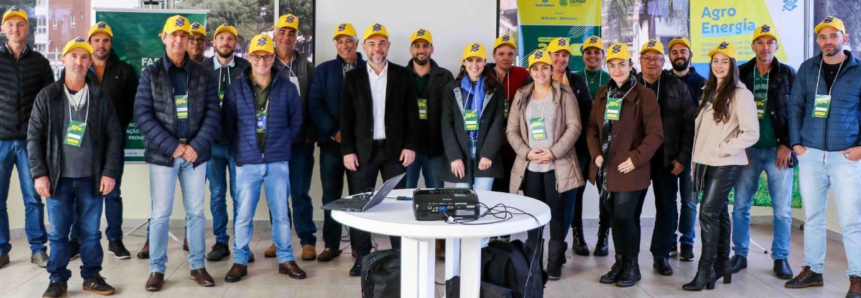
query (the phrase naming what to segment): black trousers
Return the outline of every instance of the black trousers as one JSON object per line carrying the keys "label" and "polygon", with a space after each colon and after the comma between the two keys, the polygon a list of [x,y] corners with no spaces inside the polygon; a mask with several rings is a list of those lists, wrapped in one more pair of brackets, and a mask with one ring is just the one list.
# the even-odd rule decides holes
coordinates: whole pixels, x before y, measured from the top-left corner
{"label": "black trousers", "polygon": [[[655,224],[652,236],[650,250],[654,257],[668,258],[676,239],[676,230],[679,216],[677,203],[678,201],[677,197],[679,177],[672,173],[672,167],[665,167],[663,164],[663,154],[659,157],[653,158],[651,169],[652,188],[654,193],[655,199],[656,215]],[[643,191],[641,195],[644,199],[647,192]]]}
{"label": "black trousers", "polygon": [[[378,177],[378,173],[382,176],[383,180],[387,180],[400,174],[405,173],[406,169],[399,160],[399,156],[393,156],[388,151],[385,141],[374,141],[372,156],[370,162],[366,164],[360,164],[356,172],[348,172],[350,188],[350,194],[355,194],[370,191],[376,188],[376,184]],[[360,264],[363,257],[369,254],[372,248],[372,241],[370,233],[354,228],[350,228],[351,240],[351,245],[356,252],[357,259],[355,263]],[[390,237],[393,249],[400,249],[400,237],[392,236]],[[405,188],[406,180],[402,179],[399,184],[394,188],[398,189]]]}
{"label": "black trousers", "polygon": [[[511,173],[513,166],[516,157],[508,157],[503,155],[502,161],[503,169],[503,178],[495,178],[492,187],[492,191],[508,193],[510,192],[510,183]],[[502,149],[497,154],[503,154]]]}
{"label": "black trousers", "polygon": [[724,166],[714,167],[710,166],[706,169],[700,213],[701,234],[702,242],[702,250],[700,264],[701,268],[712,267],[719,256],[723,262],[730,255],[731,225],[728,210],[728,196],[741,175],[744,166]]}
{"label": "black trousers", "polygon": [[[586,188],[586,185],[576,189],[576,195],[574,203],[574,208],[573,219],[571,223],[571,228],[582,227],[583,201]],[[599,223],[600,227],[605,227],[609,228],[611,225],[611,219],[606,208],[599,203]],[[584,175],[588,174],[588,167],[591,161],[591,157],[587,154],[579,157],[579,162],[581,167],[581,171]]]}
{"label": "black trousers", "polygon": [[[343,162],[343,157],[339,142],[320,145],[320,175],[323,192],[322,200],[324,205],[331,202],[339,199],[343,196],[345,169]],[[326,248],[330,248],[337,251],[340,247],[340,242],[342,234],[342,225],[331,217],[331,211],[324,211],[323,238]],[[348,176],[348,184],[350,184],[350,177]]]}
{"label": "black trousers", "polygon": [[[566,199],[570,201],[572,196],[566,196],[558,192],[556,188],[556,182],[555,171],[540,173],[527,170],[525,174],[522,188],[525,196],[541,201],[548,205],[551,211],[551,220],[549,224],[550,230],[550,241],[564,241],[568,232],[568,221],[564,220],[571,217],[570,202],[566,202]],[[527,234],[529,241],[537,241],[539,238],[539,234],[544,230],[541,228],[529,230]]]}
{"label": "black trousers", "polygon": [[609,198],[605,203],[606,207],[609,212],[612,219],[612,235],[616,254],[620,254],[625,260],[636,260],[639,253],[641,234],[640,217],[642,210],[644,199],[641,193],[647,190],[638,190],[640,191],[620,192],[611,192]]}

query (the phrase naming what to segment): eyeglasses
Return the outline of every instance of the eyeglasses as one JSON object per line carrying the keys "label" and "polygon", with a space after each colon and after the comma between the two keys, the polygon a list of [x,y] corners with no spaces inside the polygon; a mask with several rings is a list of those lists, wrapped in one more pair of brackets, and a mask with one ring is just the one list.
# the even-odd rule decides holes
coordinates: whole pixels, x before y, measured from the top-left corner
{"label": "eyeglasses", "polygon": [[267,55],[263,55],[249,54],[248,56],[251,61],[256,62],[260,61],[261,60],[268,61],[274,58],[274,54]]}
{"label": "eyeglasses", "polygon": [[202,43],[206,42],[206,38],[201,37],[199,38],[191,38],[190,37],[189,42],[194,43]]}
{"label": "eyeglasses", "polygon": [[663,61],[665,59],[661,56],[659,56],[651,57],[642,56],[639,58],[647,63],[645,64],[654,63],[659,63]]}

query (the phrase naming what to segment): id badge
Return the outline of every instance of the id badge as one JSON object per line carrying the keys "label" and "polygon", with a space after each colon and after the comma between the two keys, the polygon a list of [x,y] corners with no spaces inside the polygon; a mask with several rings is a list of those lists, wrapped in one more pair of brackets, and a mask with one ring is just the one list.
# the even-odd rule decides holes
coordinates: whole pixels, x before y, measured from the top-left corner
{"label": "id badge", "polygon": [[538,117],[530,118],[530,126],[531,136],[532,140],[544,140],[546,137],[546,127],[543,118]]}
{"label": "id badge", "polygon": [[266,131],[267,125],[267,116],[265,112],[261,111],[257,111],[257,115],[256,120],[257,118],[256,125],[256,129],[257,133],[263,133]]}
{"label": "id badge", "polygon": [[427,99],[421,98],[418,99],[418,104],[419,114],[420,120],[427,120]]}
{"label": "id badge", "polygon": [[188,96],[187,94],[185,95],[176,95],[174,96],[176,108],[176,114],[178,119],[187,119],[188,117]]}
{"label": "id badge", "polygon": [[219,96],[219,100],[220,104],[223,104],[225,93],[224,91],[219,91],[218,96]]}
{"label": "id badge", "polygon": [[605,114],[604,116],[606,120],[610,120],[617,121],[620,119],[620,115],[622,106],[622,98],[608,98],[605,110]]}
{"label": "id badge", "polygon": [[64,144],[76,147],[80,147],[86,131],[87,124],[82,122],[71,120],[67,129],[66,135],[64,139]]}
{"label": "id badge", "polygon": [[758,119],[763,119],[765,114],[766,110],[767,101],[764,99],[762,100],[756,100],[755,102],[757,107],[757,111]]}
{"label": "id badge", "polygon": [[479,128],[478,119],[478,115],[476,110],[465,110],[464,113],[464,124],[466,130],[469,131],[477,131]]}
{"label": "id badge", "polygon": [[509,114],[510,104],[508,100],[504,100],[504,117],[506,120],[509,116]]}
{"label": "id badge", "polygon": [[814,109],[812,117],[816,118],[827,118],[829,113],[831,101],[831,95],[821,95],[817,94],[815,97]]}

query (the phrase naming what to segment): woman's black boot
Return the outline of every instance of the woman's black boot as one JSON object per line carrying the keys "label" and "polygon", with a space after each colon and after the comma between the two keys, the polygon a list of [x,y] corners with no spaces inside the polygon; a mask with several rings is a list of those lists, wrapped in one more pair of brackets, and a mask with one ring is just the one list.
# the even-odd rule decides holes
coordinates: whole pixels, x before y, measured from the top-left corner
{"label": "woman's black boot", "polygon": [[634,286],[637,282],[641,280],[641,276],[638,263],[636,259],[630,260],[625,259],[624,266],[621,275],[616,283],[616,287],[629,287]]}
{"label": "woman's black boot", "polygon": [[714,289],[715,285],[715,281],[716,277],[714,269],[712,266],[705,266],[701,263],[695,277],[693,281],[687,284],[683,285],[683,289],[689,291],[700,291],[705,288],[710,290]]}
{"label": "woman's black boot", "polygon": [[623,266],[624,261],[621,255],[617,254],[615,257],[616,261],[611,268],[609,272],[601,277],[600,283],[605,284],[614,284],[618,281],[620,276],[622,272]]}

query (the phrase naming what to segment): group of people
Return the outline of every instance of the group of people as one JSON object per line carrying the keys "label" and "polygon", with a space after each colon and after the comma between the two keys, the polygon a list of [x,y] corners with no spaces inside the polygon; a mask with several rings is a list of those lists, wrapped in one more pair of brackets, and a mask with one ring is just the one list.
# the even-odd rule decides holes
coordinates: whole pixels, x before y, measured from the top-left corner
{"label": "group of people", "polygon": [[[34,264],[47,268],[51,281],[44,297],[60,297],[67,291],[70,259],[80,256],[84,290],[107,296],[116,292],[100,274],[102,259],[100,220],[104,209],[108,252],[121,259],[131,257],[122,240],[122,201],[119,190],[122,177],[125,130],[133,117],[146,139],[145,157],[150,169],[152,212],[147,243],[137,256],[149,260],[151,274],[144,287],[158,292],[164,285],[168,230],[177,178],[182,188],[190,278],[202,287],[216,285],[204,263],[230,257],[226,197],[229,192],[233,206],[233,265],[223,280],[236,283],[248,274],[247,264],[255,260],[249,246],[253,233],[252,221],[263,187],[270,213],[273,245],[263,255],[278,259],[278,272],[299,280],[307,277],[293,256],[292,228],[300,240],[303,260],[326,262],[340,256],[341,225],[325,211],[322,250],[318,255],[309,191],[317,143],[324,204],[341,198],[345,174],[351,195],[373,189],[376,181],[407,173],[398,187],[417,187],[421,175],[427,187],[458,187],[519,193],[547,204],[551,210],[546,270],[551,281],[561,277],[570,226],[573,231],[571,248],[578,256],[591,254],[583,236],[582,205],[586,179],[598,188],[601,216],[594,256],[607,256],[611,230],[616,262],[599,282],[624,287],[634,286],[641,278],[639,268],[640,216],[648,187],[652,185],[657,213],[651,244],[654,270],[661,275],[673,275],[669,257],[692,262],[697,199],[702,196],[700,216],[702,247],[697,276],[684,290],[712,289],[717,279],[730,284],[732,275],[747,267],[751,199],[765,170],[774,210],[773,272],[791,288],[821,286],[825,254],[825,214],[828,189],[834,186],[849,268],[850,288],[846,297],[861,297],[861,112],[860,61],[843,47],[848,40],[842,20],[829,16],[814,29],[822,53],[803,63],[798,72],[773,57],[780,45],[771,25],[757,27],[750,46],[757,56],[738,67],[734,45],[722,41],[712,52],[708,79],[691,68],[691,42],[679,36],[665,45],[650,39],[639,51],[641,70],[636,72],[628,45],[619,42],[606,47],[599,36],[588,37],[579,49],[586,68],[575,73],[567,66],[575,49],[567,38],[557,38],[528,56],[528,68],[514,66],[518,46],[509,34],[497,38],[491,51],[495,63],[489,63],[483,43],[466,44],[457,76],[435,63],[432,32],[421,28],[411,35],[411,60],[403,67],[387,60],[391,44],[386,27],[376,22],[365,30],[361,41],[351,23],[338,24],[332,37],[338,56],[315,67],[295,49],[300,19],[290,13],[279,18],[273,37],[263,34],[249,38],[246,59],[234,55],[238,38],[236,27],[221,24],[209,39],[204,26],[179,15],[168,18],[161,35],[165,56],[143,70],[139,80],[132,67],[111,51],[113,33],[108,23],[95,23],[87,37],[68,41],[62,52],[63,69],[56,83],[48,61],[26,44],[29,20],[25,11],[15,6],[3,14],[2,29],[9,41],[0,47],[0,151],[4,195],[0,225],[0,267],[9,263],[9,228],[5,205],[12,165],[17,165],[26,210],[26,230]],[[792,176],[798,166],[806,218],[804,268],[795,278],[789,264]],[[373,249],[370,233],[350,228],[350,240],[356,260],[348,274],[361,275],[361,260]],[[205,254],[204,187],[209,179],[215,245]],[[528,231],[527,250],[543,254],[543,227]],[[50,234],[44,228],[42,197],[46,197]],[[217,51],[213,58],[202,56],[208,40]],[[727,208],[729,192],[735,190],[732,222]],[[399,238],[391,237],[392,248],[399,248]],[[663,70],[668,55],[673,69]],[[356,51],[360,44],[368,60]],[[436,254],[445,253],[439,241]],[[682,211],[676,210],[680,192]],[[50,238],[51,255],[44,246]]]}

